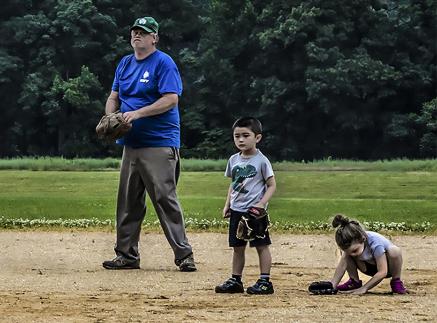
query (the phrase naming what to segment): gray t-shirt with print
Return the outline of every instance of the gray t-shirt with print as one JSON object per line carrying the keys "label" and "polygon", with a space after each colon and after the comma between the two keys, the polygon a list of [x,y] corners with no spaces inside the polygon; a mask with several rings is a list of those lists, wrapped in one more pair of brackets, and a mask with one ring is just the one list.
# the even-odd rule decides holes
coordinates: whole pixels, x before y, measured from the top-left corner
{"label": "gray t-shirt with print", "polygon": [[259,202],[265,193],[266,189],[266,180],[274,175],[274,173],[271,164],[267,158],[258,149],[256,154],[248,158],[242,157],[240,153],[232,155],[228,161],[225,173],[225,176],[231,177],[232,181],[231,186],[232,187],[230,203],[230,208],[235,211],[246,212],[248,208]]}
{"label": "gray t-shirt with print", "polygon": [[367,239],[363,253],[359,257],[360,260],[368,262],[374,264],[376,263],[375,258],[376,258],[384,254],[393,244],[392,242],[380,234],[375,232],[370,231],[366,231]]}

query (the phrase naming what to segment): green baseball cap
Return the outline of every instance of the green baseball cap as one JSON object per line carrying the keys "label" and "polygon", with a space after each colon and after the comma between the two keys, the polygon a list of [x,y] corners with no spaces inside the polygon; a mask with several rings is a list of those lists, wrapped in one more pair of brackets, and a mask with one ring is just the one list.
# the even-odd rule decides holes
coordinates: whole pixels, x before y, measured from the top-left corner
{"label": "green baseball cap", "polygon": [[144,17],[136,19],[134,23],[130,29],[131,30],[135,28],[140,28],[150,33],[158,33],[159,27],[159,25],[153,17]]}

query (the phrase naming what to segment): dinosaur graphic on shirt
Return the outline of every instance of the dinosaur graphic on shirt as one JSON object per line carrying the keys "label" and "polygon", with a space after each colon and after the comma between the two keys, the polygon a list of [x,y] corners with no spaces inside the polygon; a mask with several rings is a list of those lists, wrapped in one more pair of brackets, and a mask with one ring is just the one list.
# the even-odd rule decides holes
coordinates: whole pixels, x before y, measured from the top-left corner
{"label": "dinosaur graphic on shirt", "polygon": [[244,188],[244,187],[243,183],[245,179],[254,177],[257,173],[256,169],[255,167],[251,165],[242,166],[236,165],[232,170],[232,189],[237,192],[245,194],[249,192]]}

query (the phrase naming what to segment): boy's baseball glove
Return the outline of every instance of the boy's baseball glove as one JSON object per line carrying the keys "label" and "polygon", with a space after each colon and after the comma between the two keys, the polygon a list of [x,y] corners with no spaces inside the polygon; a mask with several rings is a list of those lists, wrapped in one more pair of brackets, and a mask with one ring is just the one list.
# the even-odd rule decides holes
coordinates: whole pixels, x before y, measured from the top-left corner
{"label": "boy's baseball glove", "polygon": [[118,110],[116,112],[103,116],[100,121],[96,127],[96,132],[99,138],[109,141],[113,141],[122,137],[132,128],[132,124],[125,121],[122,115]]}
{"label": "boy's baseball glove", "polygon": [[309,292],[313,294],[320,295],[328,295],[337,294],[338,290],[334,288],[331,282],[329,281],[315,281],[317,282],[312,282],[308,288]]}
{"label": "boy's baseball glove", "polygon": [[261,239],[265,238],[265,235],[269,228],[270,224],[269,216],[267,212],[264,208],[254,207],[250,207],[245,215],[242,216],[240,220],[238,225],[236,237],[241,240],[250,241],[256,238],[260,238]]}

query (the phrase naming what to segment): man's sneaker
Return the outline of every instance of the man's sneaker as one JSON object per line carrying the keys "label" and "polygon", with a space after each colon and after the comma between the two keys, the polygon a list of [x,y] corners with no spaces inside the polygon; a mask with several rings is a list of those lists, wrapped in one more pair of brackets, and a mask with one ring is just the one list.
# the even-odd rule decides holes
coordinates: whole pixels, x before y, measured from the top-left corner
{"label": "man's sneaker", "polygon": [[273,284],[271,282],[264,279],[258,279],[258,281],[252,286],[248,288],[247,289],[247,293],[250,294],[273,294],[274,292]]}
{"label": "man's sneaker", "polygon": [[351,278],[346,282],[342,284],[336,286],[337,290],[342,291],[348,291],[360,288],[361,287],[362,287],[362,280],[356,281]]}
{"label": "man's sneaker", "polygon": [[231,277],[226,281],[222,284],[215,287],[215,292],[218,293],[244,293],[244,288],[242,282],[237,281],[235,278]]}
{"label": "man's sneaker", "polygon": [[399,279],[401,278],[395,278],[397,279],[393,279],[390,281],[390,285],[393,293],[401,294],[405,294],[407,293],[407,289],[405,288],[403,282]]}
{"label": "man's sneaker", "polygon": [[193,253],[192,253],[189,255],[181,260],[176,260],[175,262],[177,266],[178,266],[181,272],[192,272],[197,270],[194,260]]}
{"label": "man's sneaker", "polygon": [[123,269],[139,269],[140,267],[140,261],[138,260],[128,260],[122,256],[118,256],[113,259],[114,260],[104,261],[102,265],[106,269],[110,269],[114,270]]}

